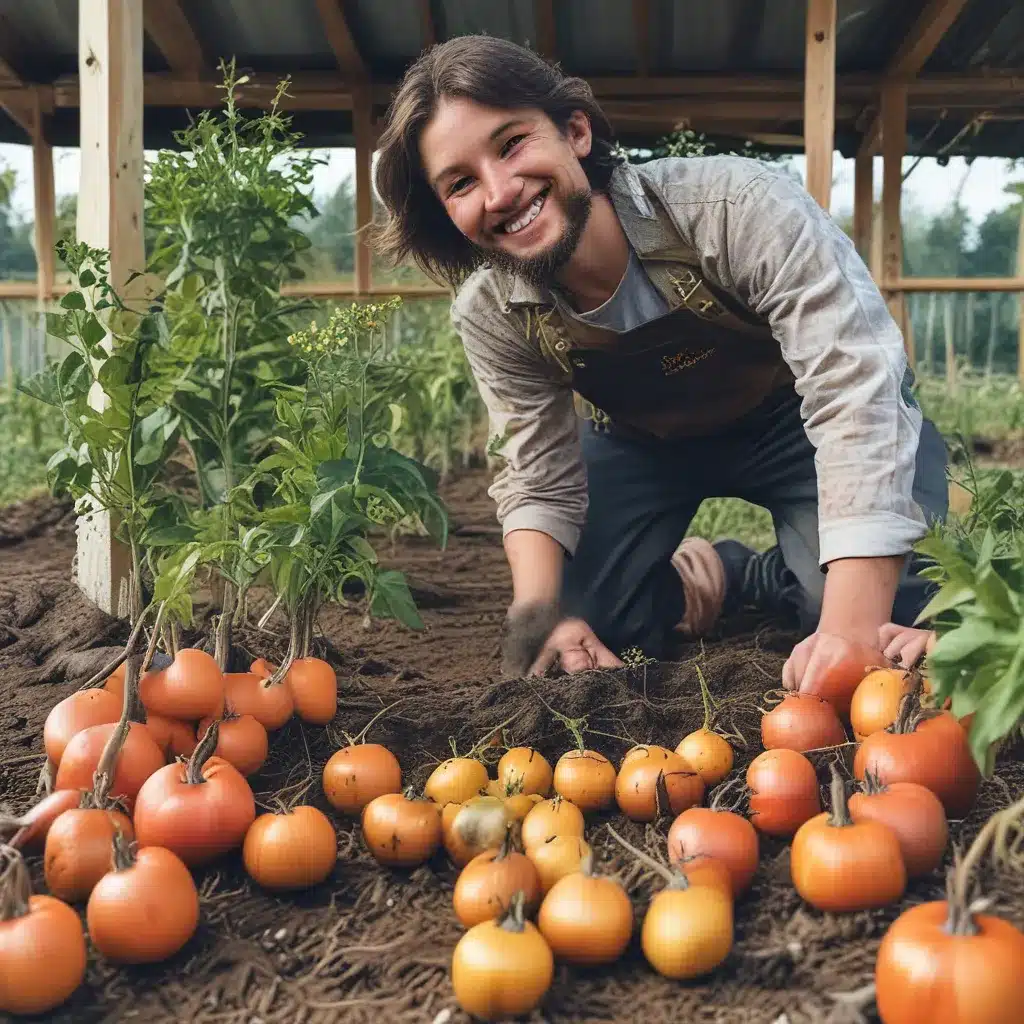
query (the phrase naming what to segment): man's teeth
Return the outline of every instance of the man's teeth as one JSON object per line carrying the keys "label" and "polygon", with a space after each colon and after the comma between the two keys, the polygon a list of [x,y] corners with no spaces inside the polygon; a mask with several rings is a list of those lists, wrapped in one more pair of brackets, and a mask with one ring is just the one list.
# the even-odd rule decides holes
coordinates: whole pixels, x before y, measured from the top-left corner
{"label": "man's teeth", "polygon": [[520,217],[513,221],[506,223],[505,229],[506,233],[516,233],[525,227],[534,220],[540,211],[546,198],[543,194],[537,196],[527,209]]}

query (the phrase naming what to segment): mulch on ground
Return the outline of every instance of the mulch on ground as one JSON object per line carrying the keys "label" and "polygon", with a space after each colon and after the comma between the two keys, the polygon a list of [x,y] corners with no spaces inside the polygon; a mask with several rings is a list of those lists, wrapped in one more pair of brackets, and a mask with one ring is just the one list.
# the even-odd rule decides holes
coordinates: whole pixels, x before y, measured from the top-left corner
{"label": "mulch on ground", "polygon": [[[736,753],[739,771],[760,751],[758,701],[776,685],[794,636],[776,624],[750,619],[732,622],[702,645],[684,645],[673,662],[616,671],[525,681],[500,681],[496,644],[510,588],[484,477],[471,474],[446,489],[455,529],[448,551],[440,553],[418,537],[381,545],[383,556],[408,572],[427,628],[418,635],[389,622],[364,629],[360,611],[333,609],[322,617],[322,643],[339,674],[340,702],[337,720],[327,730],[291,723],[273,738],[270,761],[252,781],[258,801],[268,804],[276,792],[301,793],[331,815],[339,834],[338,866],[325,884],[298,896],[279,897],[261,891],[247,877],[236,854],[196,874],[202,897],[202,923],[196,936],[174,960],[149,968],[112,967],[93,955],[83,988],[47,1020],[81,1023],[137,1020],[199,1024],[312,1024],[316,1022],[466,1024],[447,979],[451,952],[462,932],[450,906],[456,872],[442,853],[413,872],[382,869],[366,852],[356,823],[333,812],[322,796],[321,769],[346,732],[354,734],[383,707],[402,701],[378,721],[370,738],[397,752],[408,782],[419,787],[449,750],[449,738],[465,750],[508,718],[514,740],[536,746],[553,762],[572,742],[544,703],[571,717],[588,716],[592,745],[616,761],[634,741],[674,745],[703,718],[694,662],[698,660],[714,696],[728,701],[730,722],[747,741]],[[558,966],[552,991],[531,1021],[550,1024],[681,1021],[747,1024],[875,1021],[872,1004],[858,993],[871,980],[875,953],[884,930],[903,908],[944,895],[941,874],[912,883],[901,905],[853,916],[821,914],[802,903],[789,880],[787,844],[763,839],[760,866],[751,890],[736,904],[736,946],[725,964],[700,983],[678,984],[661,979],[645,964],[636,939],[621,962],[599,971]],[[41,762],[41,729],[48,709],[82,683],[104,652],[125,639],[125,627],[88,604],[70,582],[75,539],[70,510],[44,498],[0,510],[0,801],[19,811],[32,801]],[[603,827],[604,823],[663,858],[668,823],[642,827],[612,813],[595,817],[587,832],[601,868],[620,873],[640,916],[655,884],[646,870],[631,864]],[[1024,791],[1021,749],[1005,751],[969,819],[951,825],[953,842],[967,845],[990,814]],[[986,872],[998,912],[1024,926],[1024,878]],[[285,638],[272,620],[269,633],[246,630],[238,638],[240,663],[248,653],[280,657]],[[30,861],[37,890],[43,890],[39,857]],[[827,779],[827,758],[819,763],[821,781]],[[250,608],[254,621],[268,602]]]}

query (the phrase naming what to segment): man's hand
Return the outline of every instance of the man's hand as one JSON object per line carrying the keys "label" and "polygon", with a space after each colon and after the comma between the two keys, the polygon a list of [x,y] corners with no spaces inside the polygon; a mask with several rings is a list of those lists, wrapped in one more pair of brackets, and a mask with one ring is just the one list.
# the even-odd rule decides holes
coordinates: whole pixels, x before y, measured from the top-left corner
{"label": "man's hand", "polygon": [[937,641],[937,636],[934,631],[900,626],[894,623],[887,623],[880,628],[878,643],[886,658],[908,668],[915,664],[922,655],[931,653]]}
{"label": "man's hand", "polygon": [[[804,693],[816,693],[826,676],[831,670],[845,661],[854,660],[864,662],[868,648],[861,641],[853,641],[839,635],[821,632],[816,632],[795,646],[783,669],[783,687],[788,690],[797,690]],[[876,658],[878,662],[882,661],[880,651]]]}
{"label": "man's hand", "polygon": [[507,613],[503,624],[501,637],[502,675],[511,678],[520,678],[526,675],[538,657],[548,638],[561,619],[559,608],[555,601],[539,601],[513,603]]}
{"label": "man's hand", "polygon": [[623,662],[604,645],[585,621],[577,618],[562,620],[551,633],[529,671],[529,675],[542,675],[559,660],[564,671],[570,673],[600,668],[617,668],[623,666]]}

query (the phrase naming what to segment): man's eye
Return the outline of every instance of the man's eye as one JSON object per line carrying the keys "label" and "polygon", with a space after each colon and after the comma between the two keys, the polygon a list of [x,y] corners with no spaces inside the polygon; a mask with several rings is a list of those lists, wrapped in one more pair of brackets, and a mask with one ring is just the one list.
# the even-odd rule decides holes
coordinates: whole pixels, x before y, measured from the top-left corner
{"label": "man's eye", "polygon": [[453,195],[465,189],[470,182],[470,177],[462,177],[451,184],[449,188],[449,195]]}
{"label": "man's eye", "polygon": [[501,148],[501,155],[503,156],[508,154],[515,145],[527,136],[521,134],[519,135],[515,135],[509,138]]}

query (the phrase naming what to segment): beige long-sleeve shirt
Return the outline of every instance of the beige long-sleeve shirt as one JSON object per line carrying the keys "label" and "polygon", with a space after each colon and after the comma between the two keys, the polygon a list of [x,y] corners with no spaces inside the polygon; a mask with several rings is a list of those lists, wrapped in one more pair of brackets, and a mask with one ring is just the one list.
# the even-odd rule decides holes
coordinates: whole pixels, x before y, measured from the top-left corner
{"label": "beige long-sleeve shirt", "polygon": [[[807,435],[817,452],[820,560],[905,554],[926,531],[924,514],[911,495],[922,416],[912,397],[902,334],[851,242],[799,183],[783,171],[747,158],[726,157],[672,158],[616,169],[609,193],[628,239],[643,261],[672,241],[695,256],[703,278],[767,322],[793,375]],[[489,414],[491,436],[500,435],[505,463],[490,489],[504,533],[526,528],[547,533],[572,554],[587,513],[587,484],[570,379],[544,353],[528,320],[555,305],[551,294],[489,266],[476,271],[461,288],[452,306],[452,317]]]}

